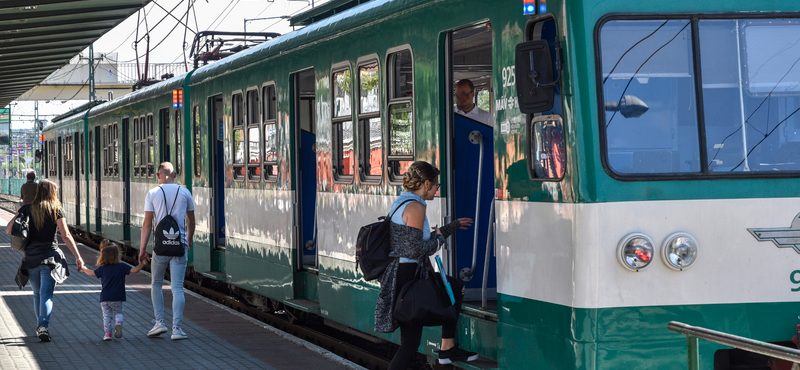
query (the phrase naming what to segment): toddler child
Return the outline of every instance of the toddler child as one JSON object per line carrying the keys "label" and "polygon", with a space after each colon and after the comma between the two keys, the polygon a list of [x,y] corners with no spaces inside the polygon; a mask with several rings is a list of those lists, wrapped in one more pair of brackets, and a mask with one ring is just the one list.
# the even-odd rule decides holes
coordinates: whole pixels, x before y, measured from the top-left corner
{"label": "toddler child", "polygon": [[111,333],[112,323],[114,319],[116,323],[114,326],[114,337],[118,338],[122,338],[123,308],[123,303],[126,299],[125,288],[125,276],[130,273],[136,273],[140,271],[144,265],[144,260],[140,264],[133,268],[129,265],[125,263],[120,263],[120,250],[115,244],[111,243],[107,240],[103,240],[100,245],[101,251],[96,264],[98,267],[94,270],[83,267],[81,271],[91,276],[95,276],[101,280],[102,288],[100,298],[103,315],[103,321],[105,333],[103,338],[104,342],[112,340]]}

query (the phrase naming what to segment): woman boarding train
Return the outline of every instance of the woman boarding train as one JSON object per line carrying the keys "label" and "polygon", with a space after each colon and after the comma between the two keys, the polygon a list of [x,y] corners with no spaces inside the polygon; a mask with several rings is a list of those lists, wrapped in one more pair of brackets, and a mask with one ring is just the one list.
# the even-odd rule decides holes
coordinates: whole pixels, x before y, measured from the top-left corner
{"label": "woman boarding train", "polygon": [[[433,200],[440,187],[438,180],[440,171],[425,161],[418,161],[413,163],[403,177],[404,190],[391,207],[390,245],[392,250],[390,254],[394,259],[387,267],[381,279],[381,288],[375,309],[375,332],[393,333],[399,326],[401,330],[401,344],[390,365],[389,370],[405,370],[411,364],[421,341],[423,327],[398,322],[393,316],[396,301],[399,293],[404,285],[414,280],[419,266],[423,279],[434,272],[429,259],[445,243],[445,239],[460,229],[465,229],[474,223],[471,218],[460,218],[440,228],[436,227],[431,230],[426,214],[426,200]],[[454,361],[475,361],[478,357],[477,353],[464,350],[454,343],[457,321],[442,324],[442,343],[438,355],[440,364],[448,364]],[[448,276],[453,292],[459,292],[455,296],[455,304],[456,314],[460,313],[464,295],[464,284]]]}

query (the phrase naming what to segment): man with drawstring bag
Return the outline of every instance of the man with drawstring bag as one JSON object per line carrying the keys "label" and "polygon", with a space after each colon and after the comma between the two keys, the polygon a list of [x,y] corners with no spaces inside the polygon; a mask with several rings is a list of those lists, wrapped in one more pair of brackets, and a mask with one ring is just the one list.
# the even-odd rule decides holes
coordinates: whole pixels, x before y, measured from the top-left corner
{"label": "man with drawstring bag", "polygon": [[[171,340],[177,340],[188,338],[181,326],[185,301],[183,289],[184,278],[187,265],[187,254],[192,246],[192,240],[195,229],[194,203],[190,192],[185,188],[174,183],[175,174],[173,165],[169,162],[164,162],[159,165],[157,173],[159,186],[148,191],[144,204],[145,217],[141,233],[139,261],[150,260],[152,277],[151,295],[155,316],[155,325],[148,333],[148,337],[156,337],[168,331],[164,321],[164,304],[162,288],[165,273],[168,265],[171,272],[171,280],[173,321]],[[152,261],[146,250],[155,221],[156,228]]]}

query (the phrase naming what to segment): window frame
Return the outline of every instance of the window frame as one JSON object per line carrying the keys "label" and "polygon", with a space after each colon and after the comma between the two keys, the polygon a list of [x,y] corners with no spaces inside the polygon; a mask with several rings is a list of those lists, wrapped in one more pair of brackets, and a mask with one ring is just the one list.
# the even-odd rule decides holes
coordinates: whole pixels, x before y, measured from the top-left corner
{"label": "window frame", "polygon": [[[355,109],[356,105],[354,101],[354,79],[352,66],[349,61],[344,61],[333,64],[330,71],[330,87],[331,147],[331,170],[334,183],[341,184],[352,184],[356,173],[355,159],[356,153],[355,147],[356,135],[356,129],[354,117]],[[335,116],[335,94],[334,90],[335,84],[334,77],[336,73],[350,71],[350,115],[345,115],[338,117]],[[350,174],[342,174],[345,157],[344,152],[343,131],[343,125],[348,121],[350,122],[353,139],[351,145],[353,146],[351,155]]]}
{"label": "window frame", "polygon": [[200,106],[194,104],[192,114],[193,114],[192,121],[193,149],[192,147],[194,166],[194,170],[195,176],[200,177],[202,172],[201,156],[200,151],[201,147],[200,124]]}
{"label": "window frame", "polygon": [[[707,124],[704,109],[704,94],[700,37],[700,22],[712,20],[747,20],[754,19],[771,20],[788,19],[800,21],[796,13],[776,12],[777,13],[728,12],[724,13],[702,13],[695,15],[688,15],[684,13],[633,14],[629,13],[614,13],[605,15],[598,20],[594,28],[594,46],[595,60],[600,61],[602,57],[601,32],[604,25],[613,21],[630,21],[681,20],[688,21],[691,34],[690,48],[695,98],[692,102],[696,107],[700,164],[700,170],[696,172],[669,172],[645,174],[621,173],[613,170],[609,162],[608,138],[605,126],[606,114],[602,104],[597,104],[600,152],[601,163],[604,170],[610,177],[616,180],[629,182],[636,181],[693,180],[728,179],[783,178],[796,178],[800,171],[790,171],[772,172],[764,171],[714,172],[709,169],[709,162],[706,131]],[[596,94],[598,103],[605,97],[602,83],[603,77],[602,64],[598,61],[595,65]],[[737,52],[742,53],[741,48]]]}
{"label": "window frame", "polygon": [[[262,99],[261,106],[262,110],[261,141],[262,146],[261,157],[261,170],[264,181],[272,183],[277,182],[278,178],[277,173],[272,174],[273,171],[268,171],[268,167],[274,166],[273,169],[278,166],[278,152],[277,148],[278,130],[278,126],[277,93],[275,81],[269,81],[262,84],[261,89],[261,95]],[[275,159],[269,162],[266,150],[267,128],[269,125],[273,125],[275,132],[273,135],[275,139],[274,152]],[[271,97],[267,97],[267,88],[271,88],[272,93]],[[273,102],[270,104],[265,104],[269,101]]]}
{"label": "window frame", "polygon": [[153,113],[148,113],[146,117],[146,125],[145,129],[146,135],[144,139],[144,142],[147,146],[145,151],[147,155],[145,163],[145,169],[147,178],[151,178],[155,177],[155,126],[154,117]]}
{"label": "window frame", "polygon": [[[247,124],[244,115],[244,92],[241,90],[237,90],[231,93],[230,97],[231,121],[232,125],[231,148],[231,154],[232,174],[233,180],[239,182],[244,181],[247,176],[246,170],[247,166],[248,151],[247,145],[244,145],[241,164],[236,164],[236,141],[235,141],[237,130],[242,130],[241,139],[243,143],[247,143]],[[237,113],[237,99],[240,108]]]}
{"label": "window frame", "polygon": [[[262,134],[262,124],[261,101],[260,90],[258,86],[252,86],[247,88],[245,95],[245,108],[246,112],[245,125],[245,140],[246,144],[245,171],[247,181],[253,183],[259,183],[262,177],[261,172],[262,160],[263,156],[261,152],[263,140],[259,139],[256,144],[259,147],[258,162],[250,163],[250,129],[258,130],[259,136]],[[255,102],[251,101],[251,96],[255,96]]]}
{"label": "window frame", "polygon": [[[386,149],[384,161],[385,172],[390,185],[402,185],[404,173],[394,173],[395,170],[399,170],[400,162],[414,162],[416,158],[416,122],[414,100],[416,93],[414,58],[414,54],[410,44],[406,44],[388,49],[385,57],[386,63],[384,67],[386,90]],[[392,136],[390,111],[394,105],[409,104],[411,111],[411,143],[412,155],[392,155],[391,135]],[[406,51],[410,53],[411,63],[412,97],[395,97],[394,94],[395,81],[396,77],[393,72],[393,64],[395,56]]]}
{"label": "window frame", "polygon": [[[380,58],[378,54],[370,54],[357,59],[356,66],[354,90],[354,98],[356,102],[355,107],[358,137],[357,144],[357,173],[361,183],[370,184],[381,184],[385,168],[385,133],[386,129],[383,120],[381,116],[382,112],[381,96],[383,79],[381,73],[382,68]],[[360,67],[373,63],[377,64],[377,75],[379,80],[377,86],[378,104],[378,108],[377,112],[372,112],[362,113],[360,94],[361,78]],[[380,148],[381,152],[380,156],[381,162],[380,175],[369,175],[370,172],[367,167],[371,158],[370,153],[370,120],[377,118],[381,124],[381,139]]]}

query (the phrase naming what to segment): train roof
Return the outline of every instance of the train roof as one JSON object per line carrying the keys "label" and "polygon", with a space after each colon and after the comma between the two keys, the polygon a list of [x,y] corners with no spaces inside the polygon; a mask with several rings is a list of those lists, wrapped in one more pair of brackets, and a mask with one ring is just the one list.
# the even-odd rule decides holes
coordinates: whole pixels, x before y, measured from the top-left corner
{"label": "train roof", "polygon": [[431,3],[431,0],[371,0],[311,24],[301,29],[286,34],[210,65],[200,68],[192,75],[191,82],[193,84],[221,75],[272,56],[278,55],[282,52],[310,44],[314,41],[334,37],[341,34],[345,30],[358,28],[371,23],[378,19],[382,19],[402,14],[402,11],[417,5]]}

